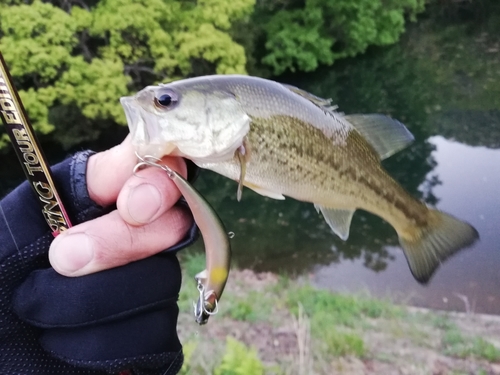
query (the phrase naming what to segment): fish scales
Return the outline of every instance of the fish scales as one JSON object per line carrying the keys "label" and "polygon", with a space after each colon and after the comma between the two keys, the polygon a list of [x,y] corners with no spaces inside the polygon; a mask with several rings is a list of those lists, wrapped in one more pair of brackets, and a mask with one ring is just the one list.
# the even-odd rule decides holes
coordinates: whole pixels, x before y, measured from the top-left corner
{"label": "fish scales", "polygon": [[[294,153],[285,154],[278,160],[282,163],[289,158],[291,165],[306,167],[315,165],[318,157],[328,158],[324,166],[338,173],[325,174],[329,169],[320,170],[313,182],[323,181],[324,192],[330,194],[329,200],[338,195],[342,196],[331,206],[346,204],[349,200],[345,198],[358,195],[364,202],[364,206],[354,204],[347,208],[362,208],[371,211],[380,207],[369,203],[383,197],[388,203],[381,212],[377,213],[393,224],[406,220],[413,224],[426,225],[425,208],[402,189],[380,168],[379,159],[369,144],[348,124],[342,121],[340,113],[336,115],[318,109],[318,107],[307,101],[302,106],[294,104],[297,98],[288,90],[283,90],[282,85],[274,86],[270,89],[251,92],[254,88],[243,84],[244,91],[242,97],[254,98],[250,101],[244,101],[245,108],[250,108],[250,114],[256,113],[250,125],[250,134],[259,133],[264,138],[248,143],[259,145],[259,149],[264,153],[276,146],[281,139],[275,139],[262,147],[262,141],[273,133],[280,134],[287,142],[282,143],[282,148],[292,147],[296,151],[309,152],[310,158],[305,160],[294,159]],[[361,183],[375,193],[374,199],[360,194],[354,183]],[[278,108],[283,112],[291,114],[283,117],[271,115],[269,122],[261,118]],[[301,200],[314,201],[313,197],[302,194],[295,196],[294,192],[282,193]],[[393,204],[401,211],[394,220],[391,215],[383,214],[388,211],[394,214]],[[299,176],[293,183],[312,182]],[[325,139],[325,128],[330,130],[330,137]],[[258,127],[258,120],[269,126]],[[238,94],[238,84],[231,87]],[[310,186],[305,186],[306,194],[310,192]],[[237,173],[229,178],[236,179]],[[352,178],[345,180],[345,175]],[[270,171],[269,165],[264,169]],[[287,124],[295,125],[287,128]],[[264,100],[271,97],[272,101]],[[366,164],[367,160],[374,162]],[[370,178],[374,173],[376,178]],[[332,142],[336,147],[331,147]],[[348,142],[354,147],[349,147]],[[337,202],[342,199],[342,203]]]}
{"label": "fish scales", "polygon": [[445,213],[429,208],[406,192],[381,166],[380,161],[407,146],[414,139],[404,125],[393,119],[379,114],[359,115],[344,115],[335,111],[329,101],[295,87],[256,77],[215,75],[188,79],[157,86],[149,86],[135,95],[121,99],[137,152],[159,157],[169,154],[188,158],[202,168],[209,169],[239,182],[237,197],[241,197],[242,185],[246,186],[265,196],[281,200],[286,196],[312,203],[320,210],[332,230],[344,240],[348,238],[351,219],[355,210],[360,208],[380,216],[395,228],[412,273],[419,282],[426,283],[443,260],[477,241],[479,235],[472,226]]}
{"label": "fish scales", "polygon": [[[265,181],[285,182],[284,186],[294,188],[289,190],[282,190],[283,194],[303,201],[314,202],[314,200],[331,201],[331,207],[361,208],[375,213],[394,224],[403,221],[412,224],[426,225],[426,207],[407,194],[380,166],[379,160],[372,147],[355,131],[351,131],[344,146],[331,147],[331,141],[319,130],[298,120],[287,117],[272,116],[268,119],[252,119],[246,141],[250,155],[247,167],[246,182],[259,186]],[[229,163],[201,164],[203,168],[212,169],[233,179],[238,179],[239,162],[236,156]],[[368,189],[361,191],[359,184]],[[381,199],[385,201],[384,205],[379,204]]]}

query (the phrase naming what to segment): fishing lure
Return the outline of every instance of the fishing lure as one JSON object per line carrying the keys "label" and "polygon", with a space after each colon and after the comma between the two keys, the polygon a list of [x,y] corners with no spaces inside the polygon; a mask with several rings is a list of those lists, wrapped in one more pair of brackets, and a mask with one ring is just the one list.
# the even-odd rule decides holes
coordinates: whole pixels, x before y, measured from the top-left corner
{"label": "fishing lure", "polygon": [[195,321],[201,325],[206,324],[210,316],[218,313],[218,304],[224,289],[229,274],[231,255],[231,249],[228,235],[220,219],[214,210],[204,198],[192,185],[176,172],[167,166],[159,163],[161,160],[151,156],[146,156],[142,157],[137,154],[139,161],[134,170],[134,174],[140,168],[144,166],[151,166],[159,168],[165,171],[184,197],[202,234],[204,242],[206,255],[206,269],[195,276],[199,293],[198,301],[194,305],[194,311]]}

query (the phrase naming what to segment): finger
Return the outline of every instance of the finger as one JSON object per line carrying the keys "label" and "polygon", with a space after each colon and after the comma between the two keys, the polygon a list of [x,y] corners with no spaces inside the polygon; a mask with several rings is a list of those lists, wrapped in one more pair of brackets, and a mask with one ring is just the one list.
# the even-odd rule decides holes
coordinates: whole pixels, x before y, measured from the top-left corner
{"label": "finger", "polygon": [[[128,223],[134,225],[142,225],[153,221],[163,214],[175,204],[180,197],[180,193],[166,172],[158,168],[154,168],[150,167],[139,171],[126,182],[117,199],[117,209],[123,219]],[[187,173],[185,162],[179,158],[166,157],[161,161],[185,177]]]}
{"label": "finger", "polygon": [[56,272],[66,276],[80,276],[123,265],[155,254],[176,244],[184,237],[191,225],[192,218],[188,211],[181,207],[175,206],[162,215],[155,221],[146,225],[138,226],[131,225],[123,220],[118,212],[114,211],[109,214],[73,227],[56,237],[49,248],[49,259]]}
{"label": "finger", "polygon": [[114,203],[123,185],[133,173],[133,169],[137,162],[137,158],[129,134],[122,143],[108,150],[93,155],[88,159],[86,180],[89,196],[93,201],[99,205],[104,206]]}
{"label": "finger", "polygon": [[[122,143],[108,150],[92,155],[88,160],[86,181],[90,199],[99,205],[106,206],[115,202],[123,186],[133,174],[133,169],[137,163],[137,158],[135,154],[135,149],[131,141],[131,137],[129,134]],[[166,157],[161,161],[185,176],[186,169],[184,160],[180,158]]]}

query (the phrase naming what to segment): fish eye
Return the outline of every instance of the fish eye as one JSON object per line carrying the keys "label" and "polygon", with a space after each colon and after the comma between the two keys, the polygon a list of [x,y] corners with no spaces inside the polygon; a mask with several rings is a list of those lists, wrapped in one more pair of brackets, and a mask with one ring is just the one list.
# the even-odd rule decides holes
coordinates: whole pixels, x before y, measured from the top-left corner
{"label": "fish eye", "polygon": [[178,101],[178,96],[174,91],[170,90],[162,90],[155,96],[154,101],[154,103],[157,108],[162,109],[169,109],[173,107]]}

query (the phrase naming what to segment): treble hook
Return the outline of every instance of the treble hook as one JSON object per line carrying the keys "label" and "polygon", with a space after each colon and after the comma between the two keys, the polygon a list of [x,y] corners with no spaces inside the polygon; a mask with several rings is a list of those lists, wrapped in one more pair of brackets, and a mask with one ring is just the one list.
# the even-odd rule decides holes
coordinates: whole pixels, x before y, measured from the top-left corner
{"label": "treble hook", "polygon": [[165,171],[170,178],[173,179],[176,173],[169,167],[168,166],[164,164],[160,164],[161,160],[161,159],[150,155],[140,156],[136,151],[135,153],[140,162],[136,164],[133,170],[133,174],[137,176],[136,174],[138,170],[144,166],[150,166],[159,168]]}
{"label": "treble hook", "polygon": [[205,324],[209,316],[217,314],[219,310],[218,301],[214,292],[213,291],[206,293],[204,285],[200,282],[202,281],[198,279],[197,288],[199,292],[199,298],[197,303],[193,303],[195,319],[199,324]]}

